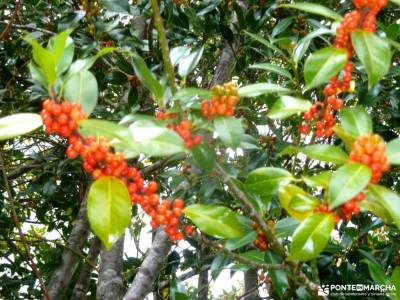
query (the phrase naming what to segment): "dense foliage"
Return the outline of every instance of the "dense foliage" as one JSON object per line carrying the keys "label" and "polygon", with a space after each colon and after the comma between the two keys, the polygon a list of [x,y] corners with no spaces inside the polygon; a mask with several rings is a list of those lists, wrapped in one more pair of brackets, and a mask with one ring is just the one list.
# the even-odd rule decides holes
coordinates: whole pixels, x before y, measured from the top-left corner
{"label": "dense foliage", "polygon": [[[310,299],[324,296],[318,294],[319,285],[374,284],[391,286],[394,290],[381,298],[400,299],[400,245],[398,240],[400,224],[399,167],[400,162],[399,53],[399,0],[345,1],[183,1],[173,0],[130,1],[126,0],[40,1],[1,1],[0,42],[0,192],[0,298],[9,299],[142,299],[151,292],[156,299],[213,299],[208,286],[224,269],[245,273],[245,286],[222,299],[258,299],[261,289],[275,299]],[[140,242],[153,233],[153,246],[144,253]],[[123,254],[123,241],[131,238],[136,246]],[[185,285],[187,279],[198,275],[198,285]]]}

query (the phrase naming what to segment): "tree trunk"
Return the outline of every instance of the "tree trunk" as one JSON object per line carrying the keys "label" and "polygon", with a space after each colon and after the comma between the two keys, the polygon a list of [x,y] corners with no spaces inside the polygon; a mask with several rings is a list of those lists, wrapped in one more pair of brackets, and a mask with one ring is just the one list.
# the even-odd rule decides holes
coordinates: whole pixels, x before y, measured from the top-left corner
{"label": "tree trunk", "polygon": [[[200,266],[199,278],[198,279],[198,295],[197,299],[202,300],[206,300],[208,299],[209,285],[209,274],[208,269],[204,270],[200,270],[202,266]],[[202,245],[199,254],[200,260],[203,261],[207,257],[209,253],[209,248],[208,250],[207,246]]]}
{"label": "tree trunk", "polygon": [[242,300],[255,300],[259,298],[258,281],[258,276],[257,271],[253,269],[250,269],[245,272],[244,276],[245,288],[245,296]]}
{"label": "tree trunk", "polygon": [[128,291],[125,295],[123,299],[126,300],[143,300],[153,289],[153,284],[166,260],[168,254],[171,248],[172,244],[169,240],[168,236],[161,227],[157,231],[153,241],[152,247],[149,250],[145,258]]}
{"label": "tree trunk", "polygon": [[73,228],[62,256],[61,263],[54,272],[51,277],[48,286],[49,295],[51,299],[61,299],[67,288],[78,265],[81,257],[75,253],[80,253],[88,237],[89,229],[89,225],[86,213],[87,195],[85,195],[81,203],[75,226]]}
{"label": "tree trunk", "polygon": [[123,262],[124,234],[112,247],[108,252],[105,248],[103,244],[101,254],[101,260],[98,284],[96,296],[96,300],[111,300],[109,299],[117,300],[122,299],[125,291],[123,284],[122,274]]}
{"label": "tree trunk", "polygon": [[[80,272],[78,280],[74,288],[72,295],[71,300],[86,300],[86,294],[88,290],[90,282],[90,278],[93,270],[92,264],[85,263]],[[95,236],[92,241],[92,243],[88,253],[87,260],[96,265],[98,256],[100,252],[101,246],[101,242],[99,238]]]}

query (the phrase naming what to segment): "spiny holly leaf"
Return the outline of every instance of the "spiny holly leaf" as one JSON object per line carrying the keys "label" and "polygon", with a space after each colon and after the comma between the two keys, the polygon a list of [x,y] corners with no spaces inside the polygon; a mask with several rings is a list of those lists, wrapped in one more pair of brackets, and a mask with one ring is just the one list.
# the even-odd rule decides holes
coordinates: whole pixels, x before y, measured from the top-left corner
{"label": "spiny holly leaf", "polygon": [[337,75],[343,68],[347,61],[347,53],[346,49],[341,49],[333,47],[328,47],[317,51],[309,56],[305,63],[304,70],[304,75],[306,83],[308,89],[321,85],[329,81],[333,77]]}
{"label": "spiny holly leaf", "polygon": [[369,134],[373,132],[372,120],[368,113],[366,112],[364,108],[358,106],[351,108],[343,108],[340,113],[341,125],[346,132],[355,138],[362,135]]}
{"label": "spiny holly leaf", "polygon": [[226,207],[221,206],[207,205],[196,204],[186,207],[184,210],[185,215],[203,232],[212,236],[219,238],[234,238],[241,237],[243,232],[242,226],[238,220],[237,215],[233,211]]}
{"label": "spiny holly leaf", "polygon": [[318,254],[322,252],[326,246],[330,238],[330,235],[334,227],[334,221],[332,215],[328,214],[316,214],[309,217],[303,221],[294,233],[292,243],[290,249],[290,256],[286,259],[292,261],[296,260],[303,261],[308,261],[318,256]]}
{"label": "spiny holly leaf", "polygon": [[104,177],[95,181],[90,188],[88,196],[87,211],[89,222],[93,231],[103,242],[108,251],[116,241],[124,234],[125,230],[129,225],[131,220],[131,202],[129,192],[125,184],[117,178],[111,177]]}
{"label": "spiny holly leaf", "polygon": [[364,66],[368,74],[370,88],[375,85],[375,83],[388,73],[391,63],[391,51],[390,46],[387,41],[381,38],[374,33],[363,30],[358,29],[353,32],[351,38],[353,46],[357,55],[360,59]]}
{"label": "spiny holly leaf", "polygon": [[282,206],[289,214],[289,215],[298,220],[303,220],[313,214],[316,207],[319,205],[320,201],[319,199],[310,195],[300,188],[295,185],[289,184],[280,188],[278,194],[280,202]]}
{"label": "spiny holly leaf", "polygon": [[19,113],[21,114],[16,114],[5,117],[0,119],[0,141],[11,139],[18,136],[28,133],[42,126],[42,120],[40,115],[31,113]]}
{"label": "spiny holly leaf", "polygon": [[369,167],[365,165],[361,164],[353,163],[348,164],[344,165],[336,171],[333,175],[330,183],[329,192],[329,199],[331,208],[335,208],[350,200],[366,188],[371,178],[371,171]]}
{"label": "spiny holly leaf", "polygon": [[335,164],[343,164],[347,162],[348,160],[348,155],[340,148],[336,146],[328,145],[311,145],[313,146],[302,147],[304,148],[299,148],[300,152],[301,152],[306,155],[310,158],[318,160],[327,162],[331,162]]}

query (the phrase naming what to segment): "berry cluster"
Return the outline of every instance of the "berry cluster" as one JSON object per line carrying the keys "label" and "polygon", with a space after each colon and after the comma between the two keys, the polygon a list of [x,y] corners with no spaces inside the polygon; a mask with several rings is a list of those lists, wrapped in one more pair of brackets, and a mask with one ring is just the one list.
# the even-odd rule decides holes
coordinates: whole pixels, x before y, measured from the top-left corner
{"label": "berry cluster", "polygon": [[[266,237],[262,230],[261,230],[259,225],[257,222],[253,222],[252,224],[252,228],[256,231],[257,231],[257,239],[253,241],[253,244],[254,246],[262,251],[266,251],[268,247],[268,243],[266,239]],[[274,221],[270,220],[267,223],[268,227],[272,230],[274,226]]]}
{"label": "berry cluster", "polygon": [[347,58],[348,60],[339,76],[331,79],[324,89],[324,93],[325,101],[316,103],[310,110],[304,114],[305,123],[300,126],[299,131],[302,134],[308,134],[310,128],[309,123],[316,119],[315,124],[313,122],[313,127],[315,126],[315,136],[319,138],[329,137],[333,135],[333,128],[336,122],[336,112],[340,111],[344,104],[343,98],[339,97],[340,93],[350,92],[352,88],[352,73],[354,69],[354,65],[350,61],[353,55],[353,47],[351,41],[351,35],[353,31],[359,28],[372,32],[376,32],[376,15],[381,9],[387,5],[388,0],[352,0],[356,9],[346,14],[336,31],[337,35],[333,45],[337,48],[343,48],[347,49]]}
{"label": "berry cluster", "polygon": [[[62,137],[67,138],[70,144],[67,150],[67,155],[71,160],[81,156],[83,160],[83,169],[97,179],[103,176],[113,176],[121,180],[128,188],[132,202],[141,206],[144,211],[152,217],[152,227],[164,226],[165,231],[174,242],[184,238],[183,232],[178,227],[184,204],[183,199],[177,199],[173,202],[172,209],[169,200],[162,201],[157,193],[158,185],[156,182],[152,181],[146,184],[140,172],[134,167],[130,167],[122,154],[114,152],[111,146],[106,139],[92,136],[85,138],[80,135],[77,129],[79,121],[86,118],[79,104],[73,104],[68,102],[58,103],[53,100],[46,100],[43,104],[43,108],[41,115],[47,132],[61,135]],[[193,232],[193,228],[188,227],[184,228],[189,235]]]}
{"label": "berry cluster", "polygon": [[366,195],[362,192],[355,197],[348,201],[339,208],[341,210],[341,214],[343,215],[346,220],[350,220],[352,216],[352,215],[356,215],[360,213],[361,210],[358,203],[364,200],[366,196],[364,196]]}
{"label": "berry cluster", "polygon": [[222,86],[217,85],[212,88],[212,95],[211,100],[204,100],[201,105],[201,113],[204,118],[210,120],[218,116],[233,116],[235,107],[239,100],[237,88],[236,84],[231,82],[232,83],[227,83]]}
{"label": "berry cluster", "polygon": [[85,118],[85,115],[80,105],[81,104],[77,104],[68,102],[58,103],[52,100],[47,99],[43,103],[43,109],[41,115],[47,133],[52,134],[57,134],[65,138],[67,138],[76,130],[78,125],[77,123]]}
{"label": "berry cluster", "polygon": [[[179,124],[170,123],[166,126],[171,129],[176,131],[182,138],[185,142],[185,143],[188,148],[192,148],[202,142],[203,138],[201,135],[194,134],[192,130],[193,129],[193,125],[191,121],[187,120],[182,120]],[[170,120],[178,118],[176,113],[168,113],[160,111],[159,111],[157,112],[156,113],[156,118],[160,120]]]}
{"label": "berry cluster", "polygon": [[335,223],[338,223],[340,220],[341,219],[339,215],[335,213],[330,210],[328,205],[327,203],[323,203],[319,205],[315,210],[316,213],[330,214],[333,215],[333,216]]}
{"label": "berry cluster", "polygon": [[367,134],[359,137],[354,143],[349,157],[351,161],[361,163],[367,165],[371,170],[372,175],[371,179],[371,183],[378,183],[380,180],[384,172],[386,172],[390,169],[390,165],[387,157],[385,151],[386,146],[383,140],[379,135],[374,134]]}

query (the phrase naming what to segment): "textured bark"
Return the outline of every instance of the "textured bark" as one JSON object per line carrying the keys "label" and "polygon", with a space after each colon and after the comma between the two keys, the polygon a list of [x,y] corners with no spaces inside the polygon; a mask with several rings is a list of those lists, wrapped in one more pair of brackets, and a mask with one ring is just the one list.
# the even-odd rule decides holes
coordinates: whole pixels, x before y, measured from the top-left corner
{"label": "textured bark", "polygon": [[101,254],[101,260],[98,284],[96,296],[96,300],[107,300],[111,299],[116,300],[122,299],[124,294],[125,290],[122,277],[123,259],[124,237],[123,235],[112,247],[108,252],[103,245],[102,247]]}
{"label": "textured bark", "polygon": [[[71,300],[82,300],[86,299],[86,295],[89,287],[91,274],[92,274],[93,268],[92,264],[86,263],[85,264],[79,274],[79,277],[73,291],[72,295]],[[99,238],[95,236],[92,241],[87,258],[87,260],[96,265],[97,259],[100,252],[101,246],[101,242]]]}
{"label": "textured bark", "polygon": [[81,203],[79,212],[76,221],[69,238],[61,259],[61,263],[53,273],[48,284],[48,289],[51,299],[61,299],[68,286],[80,260],[80,256],[76,253],[80,253],[88,237],[89,229],[89,225],[86,213],[87,196],[86,194]]}
{"label": "textured bark", "polygon": [[258,276],[257,271],[253,269],[250,269],[245,272],[244,276],[245,288],[245,296],[242,300],[255,300],[259,298],[258,281]]}
{"label": "textured bark", "polygon": [[168,235],[161,229],[162,228],[158,229],[154,238],[152,246],[149,250],[145,258],[128,291],[125,295],[123,299],[126,300],[143,300],[153,289],[153,284],[166,260],[168,254],[170,250],[172,245],[169,241]]}
{"label": "textured bark", "polygon": [[[198,299],[201,300],[206,300],[208,299],[209,285],[209,274],[208,270],[200,270],[199,274],[198,283]],[[204,259],[208,256],[209,252],[210,252],[208,247],[204,245],[202,245],[200,251],[200,261],[204,261]]]}

